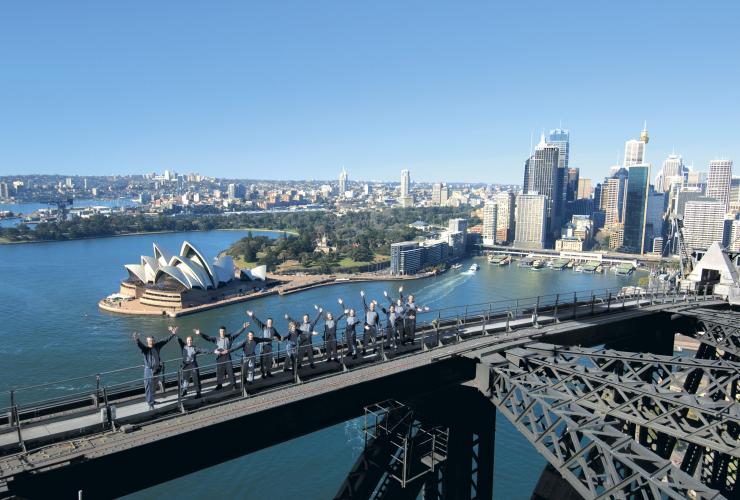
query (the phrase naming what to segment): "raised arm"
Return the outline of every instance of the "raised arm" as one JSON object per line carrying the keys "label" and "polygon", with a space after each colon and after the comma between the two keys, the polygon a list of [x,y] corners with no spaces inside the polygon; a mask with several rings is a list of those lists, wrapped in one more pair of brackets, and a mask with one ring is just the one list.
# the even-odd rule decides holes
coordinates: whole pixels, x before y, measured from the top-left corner
{"label": "raised arm", "polygon": [[338,315],[335,319],[336,325],[347,313],[347,311],[345,310],[343,310],[341,314]]}
{"label": "raised arm", "polygon": [[211,343],[215,343],[216,342],[216,338],[209,335],[201,332],[199,329],[195,329],[194,332],[197,336],[201,336],[204,340]]}
{"label": "raised arm", "polygon": [[316,306],[317,308],[317,314],[315,318],[311,323],[311,329],[313,330],[321,317],[323,312],[323,308]]}
{"label": "raised arm", "polygon": [[360,294],[361,294],[363,307],[366,313],[369,309],[369,308],[367,304],[364,291],[361,291]]}
{"label": "raised arm", "polygon": [[242,326],[242,328],[237,332],[230,334],[225,335],[229,338],[229,339],[233,341],[234,339],[238,337],[248,328],[250,324],[249,322],[245,322]]}
{"label": "raised arm", "polygon": [[180,337],[177,337],[177,340],[179,345],[181,349],[185,347],[186,343],[187,342],[183,341]]}
{"label": "raised arm", "polygon": [[255,323],[257,327],[261,330],[265,328],[265,324],[250,310],[249,311],[248,309],[247,314]]}
{"label": "raised arm", "polygon": [[292,322],[293,323],[298,326],[299,325],[301,325],[302,321],[298,321],[293,318],[288,315],[290,314],[285,314],[284,318],[290,323]]}
{"label": "raised arm", "polygon": [[143,353],[145,353],[147,348],[140,340],[140,337],[138,332],[134,332],[132,336],[134,342],[141,351]]}

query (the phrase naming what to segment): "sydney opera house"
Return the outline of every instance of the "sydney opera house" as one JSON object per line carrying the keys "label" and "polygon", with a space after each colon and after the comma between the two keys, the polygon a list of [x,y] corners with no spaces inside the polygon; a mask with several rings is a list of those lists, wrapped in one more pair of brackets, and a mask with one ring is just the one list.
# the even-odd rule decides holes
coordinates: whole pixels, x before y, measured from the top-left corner
{"label": "sydney opera house", "polygon": [[210,261],[200,250],[186,240],[182,245],[179,254],[170,254],[154,242],[153,247],[153,256],[142,255],[138,264],[126,264],[125,268],[129,277],[121,282],[119,297],[123,299],[135,299],[142,305],[156,308],[177,309],[204,304],[230,296],[255,290],[259,285],[253,282],[266,281],[266,267],[262,266],[249,270],[238,270],[230,256],[222,255]]}

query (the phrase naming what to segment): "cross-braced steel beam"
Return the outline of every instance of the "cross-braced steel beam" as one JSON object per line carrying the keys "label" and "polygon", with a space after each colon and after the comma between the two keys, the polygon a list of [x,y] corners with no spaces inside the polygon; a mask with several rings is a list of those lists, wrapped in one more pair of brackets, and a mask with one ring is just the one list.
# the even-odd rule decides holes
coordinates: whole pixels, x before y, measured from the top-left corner
{"label": "cross-braced steel beam", "polygon": [[584,407],[572,395],[552,387],[546,387],[533,391],[529,384],[526,370],[514,366],[502,356],[491,356],[490,396],[498,408],[573,486],[580,494],[586,498],[722,498],[718,491],[708,487],[641,445],[620,430],[621,421]]}

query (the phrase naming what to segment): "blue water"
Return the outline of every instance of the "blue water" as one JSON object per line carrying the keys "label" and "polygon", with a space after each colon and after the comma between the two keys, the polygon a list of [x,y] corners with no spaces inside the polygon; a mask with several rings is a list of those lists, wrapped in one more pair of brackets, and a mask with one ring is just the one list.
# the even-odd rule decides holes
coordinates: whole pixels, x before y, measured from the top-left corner
{"label": "blue water", "polygon": [[[72,208],[96,206],[115,207],[132,207],[138,204],[136,201],[127,199],[105,200],[95,199],[75,199]],[[10,211],[16,214],[23,214],[24,217],[29,215],[36,211],[43,209],[56,208],[55,206],[41,203],[0,203],[0,212],[6,211]],[[0,220],[0,227],[14,227],[22,222],[22,218],[13,218],[11,219],[4,219]]]}
{"label": "blue water", "polygon": [[[258,315],[280,317],[286,312],[294,316],[313,309],[314,303],[338,311],[336,298],[342,296],[350,306],[360,307],[360,289],[364,289],[369,297],[381,299],[383,289],[395,290],[398,284],[380,282],[343,284],[284,296],[272,296],[176,319],[116,315],[98,310],[98,299],[118,290],[119,281],[126,276],[123,265],[138,262],[140,254],[151,254],[153,240],[175,253],[184,239],[190,241],[211,257],[247,232],[243,231],[214,231],[175,234],[145,235],[62,242],[0,246],[0,355],[1,363],[0,392],[13,387],[46,382],[140,364],[140,354],[129,337],[133,331],[164,336],[168,325],[178,325],[183,333],[197,327],[213,334],[221,323],[235,329],[246,320],[245,309],[253,309]],[[225,497],[326,498],[334,495],[360,450],[362,433],[357,421],[350,421],[137,493],[130,498],[212,498],[215,482],[228,478],[219,488]],[[591,275],[569,271],[531,271],[514,266],[494,267],[477,257],[482,270],[471,276],[454,270],[437,277],[404,283],[405,292],[416,294],[418,302],[434,308],[553,293],[621,286],[633,283],[636,277],[625,278],[609,274]],[[545,462],[501,415],[497,421],[495,473],[496,498],[528,498]],[[48,389],[52,394],[75,389],[76,383],[56,384]],[[168,346],[164,358],[178,356],[175,348]],[[266,468],[276,471],[261,476],[253,471]],[[0,407],[5,406],[4,395],[0,393]],[[291,471],[288,481],[280,471]],[[285,328],[284,321],[277,321],[277,328]],[[462,263],[465,270],[473,260]],[[137,369],[132,378],[141,376]]]}

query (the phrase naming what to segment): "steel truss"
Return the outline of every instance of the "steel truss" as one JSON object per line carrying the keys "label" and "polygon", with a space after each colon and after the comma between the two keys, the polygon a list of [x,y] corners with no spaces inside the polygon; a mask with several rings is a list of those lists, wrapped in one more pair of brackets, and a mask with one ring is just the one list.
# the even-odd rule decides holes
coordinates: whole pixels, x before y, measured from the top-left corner
{"label": "steel truss", "polygon": [[740,315],[731,311],[723,311],[706,308],[696,308],[678,311],[679,314],[696,319],[697,323],[697,330],[690,334],[701,342],[705,343],[734,357],[733,360],[740,359]]}
{"label": "steel truss", "polygon": [[[715,498],[737,495],[736,479],[740,444],[740,406],[736,401],[740,365],[731,360],[690,358],[615,351],[606,349],[589,349],[534,344],[507,352],[509,360],[497,354],[482,361],[492,363],[490,386],[492,399],[499,409],[584,497]],[[679,449],[687,445],[681,470],[669,460],[679,442]],[[692,476],[703,458],[698,480]],[[714,352],[704,349],[704,357],[711,358]]]}

